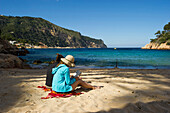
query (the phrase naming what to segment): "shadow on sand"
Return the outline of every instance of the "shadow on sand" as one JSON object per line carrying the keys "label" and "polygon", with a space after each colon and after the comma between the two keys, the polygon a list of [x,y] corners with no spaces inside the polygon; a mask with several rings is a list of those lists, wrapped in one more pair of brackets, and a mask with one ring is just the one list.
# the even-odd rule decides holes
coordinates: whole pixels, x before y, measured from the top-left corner
{"label": "shadow on sand", "polygon": [[[28,70],[18,69],[0,69],[0,99],[0,112],[6,112],[15,105],[16,106],[19,100],[23,99],[21,100],[25,101],[29,101],[29,98],[22,98],[23,93],[26,91],[22,90],[25,86],[30,84],[35,83],[38,81],[44,81],[44,86],[45,82],[45,78],[46,70],[32,70],[26,69]],[[135,89],[131,89],[127,87],[120,85],[116,83],[124,83],[137,84],[136,82],[124,81],[117,81],[113,82],[109,79],[118,77],[123,79],[126,78],[130,78],[132,77],[138,80],[144,80],[150,82],[151,82],[156,85],[162,85],[166,87],[170,87],[170,82],[165,81],[161,81],[162,78],[170,79],[170,70],[136,70],[116,69],[104,69],[100,70],[80,70],[84,73],[89,73],[81,76],[86,80],[87,78],[83,77],[89,75],[93,78],[89,81],[91,82],[95,81],[96,82],[111,82],[115,85],[126,90],[136,93],[136,96],[140,92],[142,92],[142,95],[151,96],[151,98],[155,98],[154,95],[156,92],[148,90]],[[133,111],[135,112],[148,113],[148,107],[150,107],[153,109],[157,109],[158,113],[160,112],[158,111],[165,113],[170,112],[170,110],[164,109],[165,108],[170,108],[170,104],[169,100],[165,101],[159,101],[146,103],[138,102],[132,105],[133,101],[132,99],[132,103],[127,104],[124,108],[120,109],[111,109],[108,111],[99,111],[98,113],[106,112],[117,113],[122,113],[127,112],[125,113],[130,113],[131,109],[135,110]],[[161,96],[165,94],[170,96],[170,90],[166,90],[162,88],[154,86],[149,86],[150,84],[149,85],[148,83],[148,87],[155,88],[155,87],[160,91],[162,91],[162,95],[159,96]],[[79,88],[75,91],[80,92],[82,91],[87,92],[91,90],[80,88]],[[159,104],[159,108],[155,108],[154,104],[155,105],[156,105]],[[129,96],[130,95],[126,95],[126,97],[119,97],[122,98],[128,98]],[[107,77],[100,76],[100,75],[110,75]],[[158,75],[156,76],[149,76],[153,74]],[[103,81],[103,79],[109,78],[108,79],[108,80]],[[28,97],[32,95],[28,93]],[[35,84],[35,87],[37,87],[38,84]]]}
{"label": "shadow on sand", "polygon": [[[22,69],[0,69],[0,92],[0,112],[8,112],[8,110],[18,103],[19,100],[24,103],[25,102],[29,101],[29,98],[31,95],[28,91],[28,93],[24,93],[27,92],[21,89],[23,89],[28,86],[34,82],[40,81],[44,81],[45,77],[46,71],[38,70],[32,70],[26,69],[28,70]],[[25,94],[29,97],[28,98],[23,98],[23,95]],[[36,85],[35,87],[37,87]],[[22,101],[21,100],[22,98]],[[24,104],[23,105],[24,107]]]}
{"label": "shadow on sand", "polygon": [[[138,102],[137,103],[135,98],[138,98],[139,100],[146,97],[152,99],[159,97],[161,97],[160,98],[165,96],[170,95],[170,81],[168,81],[170,78],[170,70],[165,70],[167,69],[162,70],[152,69],[142,69],[144,70],[136,69],[137,70],[131,69],[108,69],[106,70],[81,70],[88,74],[83,75],[81,76],[88,80],[90,78],[84,77],[86,76],[90,76],[91,82],[99,82],[110,83],[118,87],[119,88],[132,92],[134,95],[128,95],[117,97],[118,98],[112,100],[113,102],[117,101],[118,102],[126,102],[126,99],[131,99],[130,103],[127,103],[126,106],[120,109],[113,108],[108,111],[100,111],[96,113],[107,113],[105,112],[112,113],[155,113],[156,110],[156,113],[169,113],[170,111],[170,100],[162,100],[154,101],[146,103],[140,102],[141,101]],[[126,83],[130,84],[139,85],[143,84],[142,82],[126,81],[120,79],[124,79],[126,78],[133,79],[141,81],[142,80],[146,82],[145,85],[150,88],[148,89],[139,89],[141,88],[132,89],[128,87],[125,85],[121,85],[121,83]],[[114,79],[116,80],[114,81],[113,79],[110,78],[119,78],[119,80]],[[161,80],[163,79],[167,79],[167,80],[167,81]],[[159,87],[159,86],[163,86],[164,87]],[[162,93],[157,93],[157,92],[161,92]],[[153,89],[155,90],[150,90]]]}
{"label": "shadow on sand", "polygon": [[128,104],[124,107],[120,109],[111,109],[108,111],[100,111],[95,113],[169,113],[170,110],[166,110],[169,108],[170,108],[170,102],[166,101],[154,101],[152,102],[145,103],[141,102],[139,102],[132,104],[134,103],[130,103]]}

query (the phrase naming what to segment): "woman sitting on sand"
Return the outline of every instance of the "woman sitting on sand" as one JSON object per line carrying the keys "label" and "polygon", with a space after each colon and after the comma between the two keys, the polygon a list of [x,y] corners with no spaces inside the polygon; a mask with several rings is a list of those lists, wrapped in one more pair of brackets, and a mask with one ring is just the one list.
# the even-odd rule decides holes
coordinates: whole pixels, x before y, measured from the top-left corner
{"label": "woman sitting on sand", "polygon": [[75,66],[74,61],[74,57],[72,55],[68,55],[64,58],[61,58],[61,60],[59,64],[54,68],[52,70],[52,74],[54,74],[53,80],[52,83],[52,90],[58,92],[67,92],[74,91],[77,86],[80,85],[85,88],[95,89],[97,88],[101,88],[97,86],[93,86],[87,83],[78,77],[74,78],[73,77],[72,75],[70,78],[70,74],[69,67],[73,67]]}

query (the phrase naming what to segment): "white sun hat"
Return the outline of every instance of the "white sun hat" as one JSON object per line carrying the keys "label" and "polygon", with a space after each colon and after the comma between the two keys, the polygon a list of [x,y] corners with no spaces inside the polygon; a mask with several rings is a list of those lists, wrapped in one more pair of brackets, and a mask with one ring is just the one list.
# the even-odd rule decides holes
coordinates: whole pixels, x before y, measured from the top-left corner
{"label": "white sun hat", "polygon": [[74,61],[74,57],[72,55],[68,55],[64,58],[61,58],[61,62],[62,61],[67,65],[70,67],[75,67]]}

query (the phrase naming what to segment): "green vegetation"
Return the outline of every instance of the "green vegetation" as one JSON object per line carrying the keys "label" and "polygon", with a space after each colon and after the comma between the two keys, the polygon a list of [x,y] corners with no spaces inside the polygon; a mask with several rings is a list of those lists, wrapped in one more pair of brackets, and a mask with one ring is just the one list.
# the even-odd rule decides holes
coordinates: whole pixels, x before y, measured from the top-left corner
{"label": "green vegetation", "polygon": [[164,30],[161,32],[160,30],[155,33],[155,34],[157,38],[155,39],[151,39],[151,42],[155,43],[159,43],[159,44],[163,43],[167,43],[167,45],[170,45],[170,22],[164,26]]}
{"label": "green vegetation", "polygon": [[83,36],[78,32],[71,30],[66,29],[53,24],[50,22],[41,18],[26,17],[21,17],[15,16],[17,17],[7,16],[0,16],[0,22],[1,38],[3,39],[15,41],[22,43],[27,43],[35,45],[39,45],[39,42],[41,42],[48,46],[49,47],[88,47],[91,43],[92,42],[101,46],[102,47],[106,47],[102,40],[98,39],[94,39],[89,37]]}

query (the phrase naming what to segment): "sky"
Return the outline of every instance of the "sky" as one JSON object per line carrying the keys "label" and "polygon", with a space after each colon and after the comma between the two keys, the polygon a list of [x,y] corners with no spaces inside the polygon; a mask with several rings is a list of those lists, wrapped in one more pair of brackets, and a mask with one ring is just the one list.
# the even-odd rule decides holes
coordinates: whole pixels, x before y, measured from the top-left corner
{"label": "sky", "polygon": [[59,26],[79,32],[83,35],[98,39],[102,39],[108,47],[141,47],[150,42],[150,39],[155,38],[154,33],[159,30],[163,30],[164,25],[170,22],[170,0],[0,0],[0,15],[11,16],[23,16],[40,17],[49,21]]}

